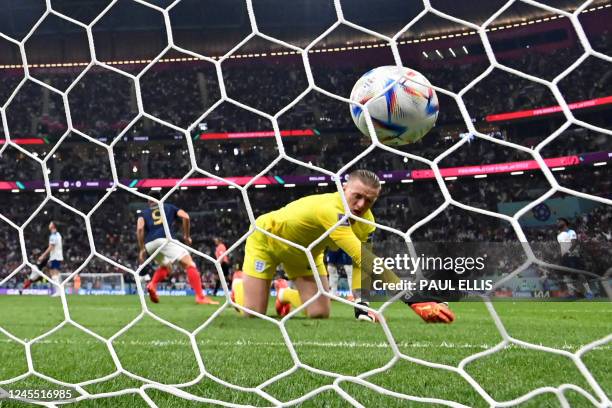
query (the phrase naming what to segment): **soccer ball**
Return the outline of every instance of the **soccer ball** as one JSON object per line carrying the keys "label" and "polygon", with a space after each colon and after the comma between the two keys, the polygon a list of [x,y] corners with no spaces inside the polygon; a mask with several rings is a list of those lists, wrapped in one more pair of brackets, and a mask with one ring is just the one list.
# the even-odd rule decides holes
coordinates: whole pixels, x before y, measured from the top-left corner
{"label": "soccer ball", "polygon": [[[438,98],[430,83],[422,74],[409,68],[393,66],[383,66],[374,69],[363,75],[353,87],[350,100],[364,104],[372,98],[376,98],[367,106],[378,138],[382,143],[391,146],[398,146],[413,143],[419,140],[433,128],[437,119],[439,110]],[[350,111],[354,122],[362,133],[369,135],[365,114],[359,106],[351,104]],[[383,92],[390,85],[389,89]]]}

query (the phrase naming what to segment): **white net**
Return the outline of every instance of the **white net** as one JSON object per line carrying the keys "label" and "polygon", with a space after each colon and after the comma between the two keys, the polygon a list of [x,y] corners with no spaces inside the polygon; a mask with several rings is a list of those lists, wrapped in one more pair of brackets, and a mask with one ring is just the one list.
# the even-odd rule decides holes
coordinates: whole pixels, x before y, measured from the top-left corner
{"label": "white net", "polygon": [[[44,201],[21,227],[2,215],[3,220],[18,231],[23,255],[26,260],[24,230],[46,203],[53,202],[84,219],[88,241],[94,246],[94,238],[90,219],[103,201],[101,199],[87,214],[52,196],[47,164],[50,157],[71,131],[108,151],[114,183],[104,198],[121,189],[146,199],[146,195],[120,183],[113,148],[123,137],[123,132],[107,145],[73,127],[68,94],[88,70],[83,71],[63,93],[30,74],[24,44],[47,16],[52,15],[76,25],[86,30],[92,61],[87,67],[100,66],[134,82],[138,116],[131,123],[146,118],[183,134],[188,146],[191,170],[182,180],[198,173],[232,186],[242,194],[251,225],[255,225],[255,216],[246,191],[254,187],[255,179],[243,186],[203,170],[197,166],[190,132],[222,102],[227,102],[271,121],[279,154],[276,160],[258,175],[263,175],[282,159],[335,178],[337,190],[342,190],[340,175],[376,148],[425,164],[433,170],[444,197],[444,205],[405,232],[381,225],[377,227],[410,241],[412,233],[450,205],[510,222],[521,242],[528,242],[519,220],[522,216],[547,199],[560,192],[610,205],[611,200],[573,190],[559,184],[544,161],[540,151],[570,126],[575,125],[608,135],[612,132],[577,119],[568,106],[557,84],[590,56],[612,63],[612,58],[593,49],[578,18],[593,2],[588,0],[571,13],[536,1],[521,0],[526,4],[569,19],[584,50],[583,54],[566,69],[550,81],[525,73],[501,64],[497,59],[488,37],[489,25],[517,1],[509,0],[480,26],[437,10],[426,0],[423,12],[391,37],[363,27],[345,19],[341,0],[334,0],[336,22],[307,46],[302,48],[274,38],[259,31],[252,0],[246,2],[252,32],[231,50],[220,57],[211,58],[177,46],[174,41],[169,12],[181,1],[176,1],[164,8],[139,0],[134,1],[163,15],[167,36],[167,48],[136,76],[98,59],[91,28],[119,2],[114,0],[88,25],[53,10],[51,1],[47,0],[45,12],[22,41],[17,41],[1,33],[1,37],[18,46],[27,80],[61,96],[66,113],[68,130],[45,159],[41,159],[12,141],[7,121],[7,107],[18,92],[19,86],[0,110],[7,142],[1,150],[11,146],[42,165],[46,195]],[[393,149],[380,143],[374,135],[369,147],[335,173],[292,158],[285,150],[280,133],[279,118],[297,104],[307,92],[315,91],[348,104],[352,101],[316,86],[309,59],[315,46],[332,31],[343,25],[378,39],[391,49],[396,64],[410,66],[410,62],[403,61],[398,50],[398,39],[427,13],[453,22],[476,32],[481,39],[490,67],[457,93],[435,87],[436,91],[453,99],[459,108],[466,127],[475,137],[526,153],[536,161],[552,188],[545,194],[512,216],[505,215],[461,203],[452,198],[437,164],[468,141],[466,137],[433,160]],[[219,314],[231,307],[239,307],[228,299],[208,320],[195,330],[188,331],[151,312],[144,299],[142,288],[137,286],[142,313],[110,338],[104,338],[71,318],[64,290],[60,291],[65,320],[52,329],[37,337],[25,341],[0,326],[0,333],[25,348],[28,368],[26,373],[0,382],[4,387],[32,375],[58,385],[74,388],[78,393],[77,400],[104,398],[127,394],[137,394],[151,407],[157,406],[146,391],[157,389],[187,400],[230,406],[239,405],[183,391],[189,386],[208,379],[230,389],[254,393],[275,406],[290,406],[299,404],[328,391],[333,391],[352,406],[363,406],[340,385],[348,382],[357,384],[381,394],[404,400],[456,407],[464,406],[456,401],[415,396],[392,391],[369,381],[370,377],[388,370],[401,360],[460,375],[491,406],[515,406],[547,392],[554,394],[562,407],[569,406],[565,393],[571,390],[582,395],[594,406],[611,407],[611,400],[582,360],[584,354],[611,341],[611,334],[573,352],[521,341],[510,336],[491,302],[485,305],[502,339],[500,343],[468,357],[455,366],[431,362],[412,357],[401,351],[383,314],[392,302],[388,302],[376,311],[382,316],[380,323],[394,357],[382,367],[351,376],[320,370],[301,361],[286,327],[287,322],[307,306],[308,302],[281,320],[262,315],[257,315],[279,329],[293,361],[293,367],[255,387],[245,387],[225,381],[211,374],[198,351],[195,337],[212,324]],[[533,148],[502,140],[480,132],[474,126],[463,99],[464,95],[495,69],[504,71],[542,85],[552,92],[565,117],[565,124]],[[300,96],[273,115],[255,109],[229,97],[224,82],[221,65],[246,43],[257,36],[291,50],[301,56],[305,67],[308,87]],[[187,128],[183,129],[147,113],[144,108],[140,82],[142,75],[171,49],[214,64],[221,91],[221,99]],[[556,387],[541,387],[510,401],[496,401],[466,370],[467,364],[512,346],[516,346],[561,356],[571,360],[592,389],[592,393],[575,384],[566,384]],[[200,374],[188,383],[168,385],[133,374],[123,366],[114,348],[114,341],[146,316],[189,338]],[[113,374],[78,384],[67,383],[38,372],[32,362],[31,347],[52,335],[66,325],[71,325],[102,342],[110,351],[116,370]],[[332,377],[334,381],[288,402],[282,402],[263,389],[295,373],[299,368]],[[97,394],[86,391],[85,386],[109,380],[122,374],[143,381],[139,388]],[[134,275],[137,281],[140,270],[130,270],[109,257],[94,251],[87,259],[99,258],[119,269]],[[301,247],[279,237],[273,237],[305,252],[312,268],[317,269],[310,250],[329,235],[329,231],[308,247]],[[192,248],[187,249],[213,263],[223,277],[220,261]],[[64,289],[85,266],[64,277],[59,288]],[[530,262],[553,266],[538,259],[527,244],[526,254]],[[325,293],[316,274],[320,296],[331,296],[334,300],[351,305],[347,300]],[[244,243],[246,236],[228,249],[228,254]],[[28,264],[24,263],[2,282],[7,281]],[[167,193],[165,198],[181,187],[179,182]],[[523,268],[519,268],[508,279],[520,273]],[[227,291],[227,283],[222,279],[223,288]],[[170,235],[166,222],[166,235]],[[374,134],[370,120],[370,132]]]}

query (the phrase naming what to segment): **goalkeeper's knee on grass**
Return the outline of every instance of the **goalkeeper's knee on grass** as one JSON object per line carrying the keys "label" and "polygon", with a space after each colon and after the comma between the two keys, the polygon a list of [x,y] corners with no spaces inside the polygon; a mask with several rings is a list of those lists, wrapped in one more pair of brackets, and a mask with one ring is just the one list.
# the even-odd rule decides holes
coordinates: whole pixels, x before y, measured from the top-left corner
{"label": "goalkeeper's knee on grass", "polygon": [[[278,315],[282,317],[286,316],[292,309],[299,308],[303,304],[300,292],[296,289],[290,288],[287,281],[283,279],[277,279],[274,283],[277,294],[275,305]],[[330,309],[329,304],[325,304],[327,298],[319,298],[303,310],[304,315],[309,318],[322,319],[328,318],[330,315]]]}

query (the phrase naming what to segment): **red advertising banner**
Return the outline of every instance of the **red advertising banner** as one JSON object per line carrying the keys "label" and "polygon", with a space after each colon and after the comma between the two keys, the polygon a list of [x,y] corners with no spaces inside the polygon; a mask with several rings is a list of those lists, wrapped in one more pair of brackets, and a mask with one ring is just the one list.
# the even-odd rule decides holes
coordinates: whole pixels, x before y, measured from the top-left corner
{"label": "red advertising banner", "polygon": [[[477,166],[470,166],[446,168],[439,169],[443,177],[455,177],[487,174],[504,173],[518,171],[534,170],[539,169],[538,163],[534,160],[529,161],[511,162]],[[558,167],[578,165],[580,162],[578,156],[566,156],[564,157],[545,159],[545,162],[548,167]],[[410,176],[414,179],[434,178],[433,170],[413,170]]]}
{"label": "red advertising banner", "polygon": [[[498,114],[494,114],[486,116],[486,121],[491,122],[506,121],[516,119],[541,116],[557,113],[562,111],[561,106],[550,106],[536,109],[502,113]],[[606,97],[593,99],[572,103],[568,105],[571,110],[583,109],[608,104],[612,104],[612,96],[608,96]]]}
{"label": "red advertising banner", "polygon": [[[255,138],[269,138],[274,137],[274,131],[254,131],[252,132],[217,133],[203,133],[199,136],[201,140],[217,140],[232,139]],[[314,136],[315,132],[311,129],[294,129],[292,130],[281,130],[280,133],[282,137]]]}
{"label": "red advertising banner", "polygon": [[18,188],[15,182],[4,181],[0,181],[0,190],[11,190],[16,189]]}
{"label": "red advertising banner", "polygon": [[[135,187],[151,188],[152,187],[162,187],[169,188],[173,187],[180,182],[180,179],[143,179],[138,182]],[[180,186],[189,187],[228,186],[228,184],[213,178],[192,178],[184,181]],[[253,179],[253,177],[247,176],[241,176],[237,177],[226,177],[225,179],[241,186],[245,185]],[[254,185],[261,185],[278,184],[272,177],[262,176],[255,181]]]}
{"label": "red advertising banner", "polygon": [[[18,138],[16,139],[12,139],[13,142],[19,145],[40,145],[45,144],[45,143],[44,139],[40,138]],[[7,140],[3,139],[1,140],[0,141],[0,145],[5,144]]]}
{"label": "red advertising banner", "polygon": [[[445,168],[440,169],[442,177],[458,177],[534,170],[538,170],[539,166],[535,160],[472,166]],[[327,175],[310,176],[282,175],[280,176],[262,176],[255,181],[254,185],[281,185],[286,183],[294,185],[303,185],[333,182]],[[605,161],[612,156],[612,152],[596,152],[580,156],[569,156],[545,159],[545,164],[549,167],[567,167],[587,164],[596,161]],[[113,180],[57,180],[49,182],[52,189],[62,188],[71,190],[92,189],[105,189],[113,186]],[[409,179],[429,179],[434,178],[433,170],[397,170],[385,173],[378,173],[381,179],[388,182],[398,182]],[[167,178],[151,179],[121,179],[121,183],[130,187],[145,188],[172,188],[181,181],[177,178]],[[36,181],[0,181],[0,190],[13,190],[18,189],[27,191],[46,188],[42,180]],[[203,177],[187,179],[180,185],[186,187],[206,187],[229,186],[226,182],[213,178]],[[250,182],[254,177],[250,176],[225,177],[225,179],[238,185],[243,186]],[[22,183],[19,187],[16,183]]]}

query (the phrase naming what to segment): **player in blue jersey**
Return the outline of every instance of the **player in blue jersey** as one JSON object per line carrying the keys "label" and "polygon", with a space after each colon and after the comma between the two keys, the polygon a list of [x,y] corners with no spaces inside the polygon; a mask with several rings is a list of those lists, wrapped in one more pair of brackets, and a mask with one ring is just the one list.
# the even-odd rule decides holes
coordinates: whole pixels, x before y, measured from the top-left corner
{"label": "player in blue jersey", "polygon": [[[186,273],[190,284],[195,293],[196,303],[201,304],[219,304],[203,294],[200,274],[189,252],[175,243],[171,242],[166,243],[166,239],[160,207],[156,202],[149,200],[149,207],[142,211],[137,221],[137,237],[139,249],[139,262],[143,264],[147,256],[155,252],[158,248],[162,247],[155,258],[155,262],[159,265],[147,287],[151,302],[158,303],[159,299],[156,291],[158,283],[164,280],[169,274],[174,263],[178,261]],[[189,215],[183,210],[169,203],[164,203],[163,209],[173,237],[176,238],[173,225],[178,216],[182,221],[183,241],[190,246],[192,242],[190,235],[190,222]],[[148,194],[159,200],[162,196],[157,192]]]}
{"label": "player in blue jersey", "polygon": [[330,293],[337,295],[338,293],[339,271],[340,268],[344,269],[349,287],[349,292],[347,299],[352,301],[354,298],[352,294],[352,275],[353,269],[352,260],[348,254],[341,249],[336,251],[328,250],[326,254],[326,264],[329,277]]}

